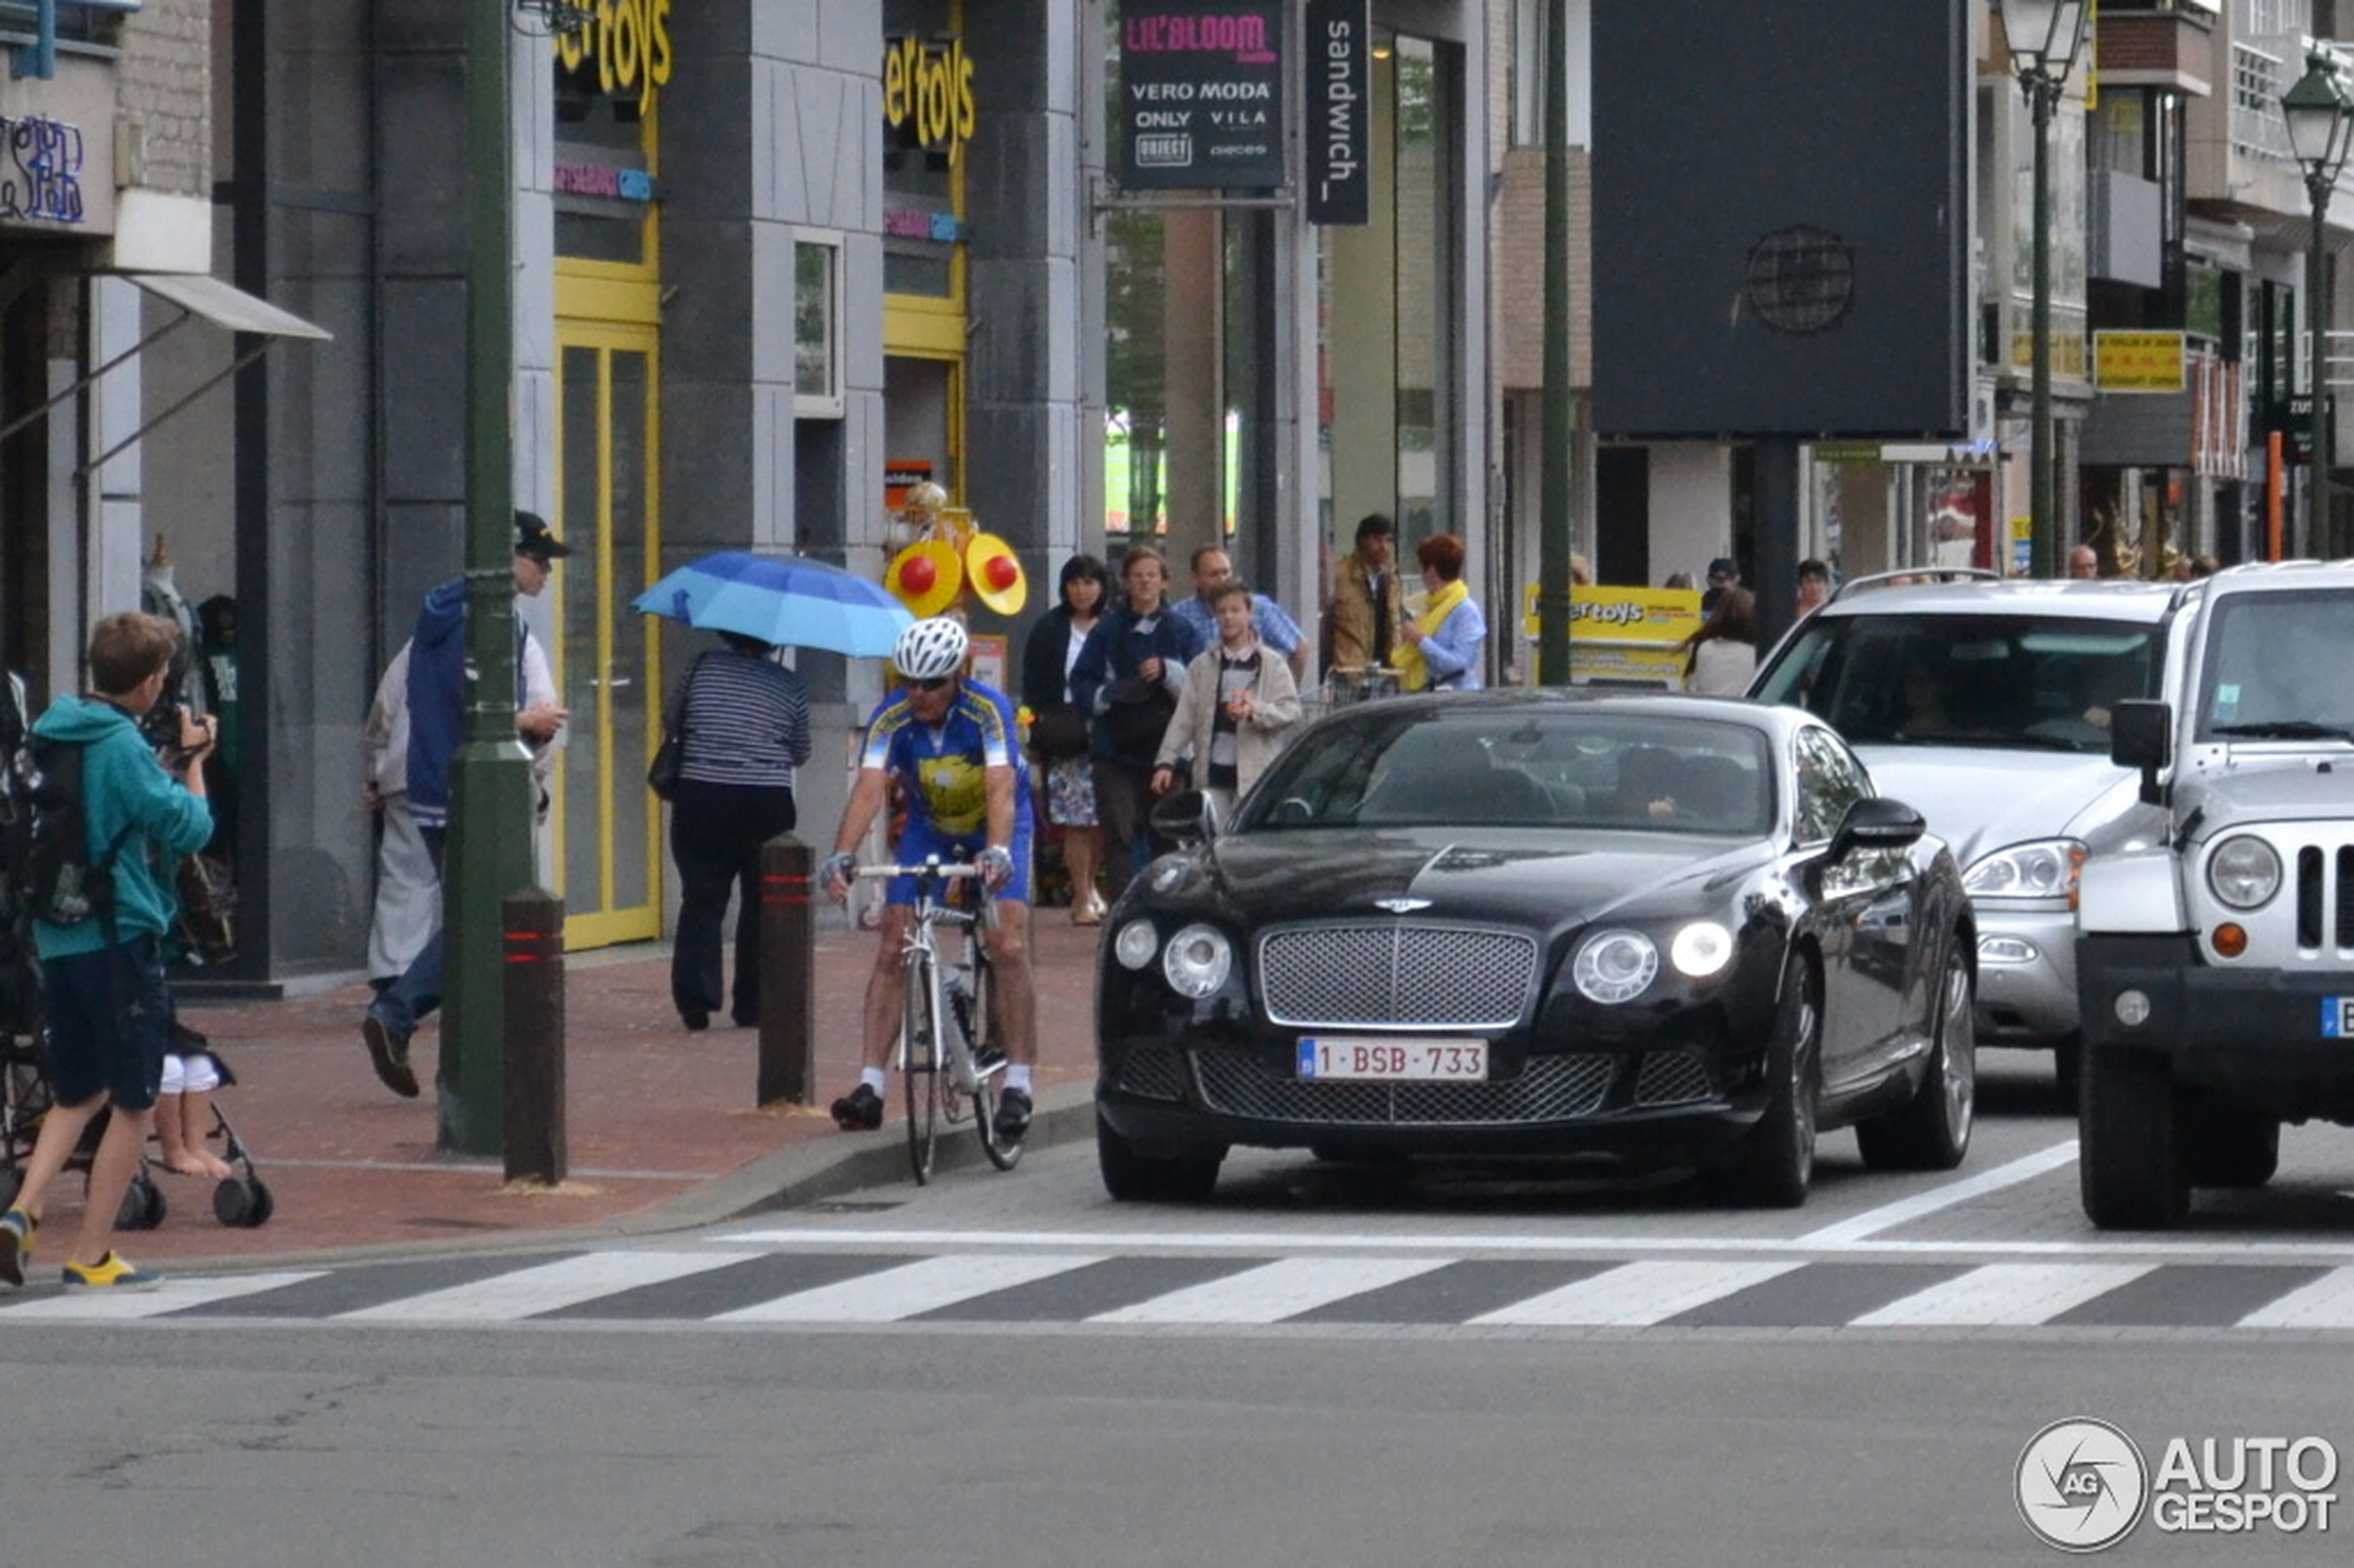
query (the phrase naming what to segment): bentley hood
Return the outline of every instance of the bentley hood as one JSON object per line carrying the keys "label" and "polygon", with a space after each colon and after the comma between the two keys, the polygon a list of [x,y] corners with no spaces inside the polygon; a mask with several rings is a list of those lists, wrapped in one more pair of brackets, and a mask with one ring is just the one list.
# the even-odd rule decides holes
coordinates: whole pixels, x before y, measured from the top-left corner
{"label": "bentley hood", "polygon": [[[1638,896],[1656,897],[1680,887],[1701,902],[1713,883],[1744,873],[1767,856],[1760,844],[1642,834],[1429,829],[1261,832],[1221,839],[1171,874],[1262,924],[1404,912],[1426,919],[1497,919],[1541,926],[1598,917]],[[1400,909],[1382,901],[1428,901]],[[1181,883],[1172,879],[1168,893],[1182,897]]]}

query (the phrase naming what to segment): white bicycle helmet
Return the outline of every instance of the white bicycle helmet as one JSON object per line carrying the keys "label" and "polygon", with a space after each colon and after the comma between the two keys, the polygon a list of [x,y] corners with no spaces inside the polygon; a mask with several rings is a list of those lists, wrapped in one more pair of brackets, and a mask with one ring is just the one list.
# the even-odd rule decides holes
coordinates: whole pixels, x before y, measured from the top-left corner
{"label": "white bicycle helmet", "polygon": [[962,669],[969,647],[966,628],[954,618],[940,616],[917,621],[898,634],[892,661],[902,675],[911,680],[935,679],[955,676]]}

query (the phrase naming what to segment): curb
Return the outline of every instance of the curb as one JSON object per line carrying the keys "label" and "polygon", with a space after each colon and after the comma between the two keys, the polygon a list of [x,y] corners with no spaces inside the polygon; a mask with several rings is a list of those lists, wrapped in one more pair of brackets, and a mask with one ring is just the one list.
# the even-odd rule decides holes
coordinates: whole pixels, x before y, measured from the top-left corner
{"label": "curb", "polygon": [[[902,1124],[887,1121],[885,1127],[855,1138],[834,1132],[819,1139],[794,1140],[643,1212],[579,1224],[360,1246],[317,1248],[259,1256],[173,1258],[168,1268],[173,1275],[247,1273],[434,1257],[538,1251],[599,1238],[633,1238],[664,1234],[789,1210],[855,1191],[900,1184],[914,1192]],[[1069,1084],[1040,1091],[1024,1153],[1093,1138],[1095,1122],[1093,1084]],[[936,1153],[935,1178],[979,1170],[993,1176],[974,1137],[943,1136]]]}

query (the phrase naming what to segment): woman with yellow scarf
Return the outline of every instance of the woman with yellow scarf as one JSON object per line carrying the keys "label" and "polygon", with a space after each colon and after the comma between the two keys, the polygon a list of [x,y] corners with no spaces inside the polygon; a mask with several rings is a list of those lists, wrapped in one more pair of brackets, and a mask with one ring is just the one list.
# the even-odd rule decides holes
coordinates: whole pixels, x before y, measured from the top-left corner
{"label": "woman with yellow scarf", "polygon": [[1400,629],[1407,646],[1394,653],[1403,689],[1477,689],[1483,685],[1478,659],[1488,628],[1462,577],[1465,551],[1462,539],[1449,533],[1424,540],[1415,550],[1428,592],[1424,611]]}

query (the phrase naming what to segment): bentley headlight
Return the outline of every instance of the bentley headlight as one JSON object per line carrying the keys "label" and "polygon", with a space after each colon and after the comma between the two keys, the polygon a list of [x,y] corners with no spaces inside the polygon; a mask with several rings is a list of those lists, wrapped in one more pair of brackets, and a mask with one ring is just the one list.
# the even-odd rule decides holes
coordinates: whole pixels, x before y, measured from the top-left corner
{"label": "bentley headlight", "polygon": [[1151,963],[1158,950],[1158,937],[1152,921],[1146,917],[1133,920],[1120,929],[1113,945],[1114,955],[1122,966],[1131,970],[1141,970]]}
{"label": "bentley headlight", "polygon": [[1210,996],[1223,984],[1231,969],[1232,947],[1226,937],[1215,928],[1201,923],[1185,926],[1170,941],[1162,955],[1163,972],[1171,986],[1182,995],[1197,1000]]}
{"label": "bentley headlight", "polygon": [[2209,888],[2219,901],[2234,909],[2254,910],[2269,903],[2280,890],[2283,866],[2275,851],[2261,839],[2244,835],[2227,840],[2218,846],[2208,862],[2207,874]]}
{"label": "bentley headlight", "polygon": [[2056,839],[2012,845],[1979,860],[1969,866],[1964,877],[1965,891],[1973,897],[2065,898],[2073,901],[2077,895],[2079,876],[2088,853],[2082,841],[2070,839]]}
{"label": "bentley headlight", "polygon": [[1699,921],[1684,927],[1676,934],[1670,948],[1670,961],[1678,973],[1691,979],[1704,979],[1718,973],[1731,959],[1734,943],[1729,929],[1714,921]]}
{"label": "bentley headlight", "polygon": [[1630,1000],[1644,992],[1658,971],[1658,951],[1650,938],[1638,931],[1621,929],[1600,932],[1587,939],[1573,962],[1573,977],[1579,992],[1598,1004],[1614,1005]]}

